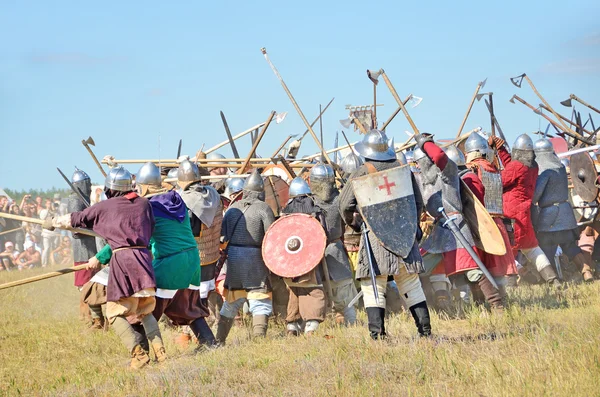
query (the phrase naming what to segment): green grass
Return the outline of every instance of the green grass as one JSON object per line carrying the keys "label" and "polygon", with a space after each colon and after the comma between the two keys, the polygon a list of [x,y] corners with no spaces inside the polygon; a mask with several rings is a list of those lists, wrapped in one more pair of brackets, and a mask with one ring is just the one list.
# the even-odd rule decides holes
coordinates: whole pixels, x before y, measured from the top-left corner
{"label": "green grass", "polygon": [[[174,331],[168,329],[162,330],[170,360],[137,373],[127,369],[128,355],[114,333],[90,332],[78,318],[78,292],[72,285],[72,276],[68,275],[28,285],[0,291],[0,395],[125,395],[129,396],[158,395],[180,396],[197,395],[373,396],[421,396],[425,395],[480,396],[559,396],[600,395],[600,283],[572,286],[564,292],[555,292],[539,286],[524,286],[510,292],[511,307],[504,314],[494,315],[473,307],[461,319],[452,319],[432,313],[435,339],[418,340],[412,318],[404,313],[388,318],[389,341],[373,343],[368,336],[365,313],[359,313],[360,326],[353,328],[338,328],[330,321],[324,322],[315,337],[287,338],[282,323],[272,323],[266,340],[252,341],[247,328],[234,328],[225,348],[198,354],[192,348],[182,351],[173,344]],[[42,271],[0,273],[0,284],[43,272]]]}

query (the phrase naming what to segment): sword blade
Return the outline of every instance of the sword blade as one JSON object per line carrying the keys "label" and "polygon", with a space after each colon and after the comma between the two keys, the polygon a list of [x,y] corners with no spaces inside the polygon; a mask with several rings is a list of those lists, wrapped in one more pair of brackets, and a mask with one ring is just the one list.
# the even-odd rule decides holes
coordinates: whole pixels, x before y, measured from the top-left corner
{"label": "sword blade", "polygon": [[364,239],[365,243],[365,247],[367,251],[367,255],[369,263],[371,280],[375,298],[377,305],[381,304],[380,303],[379,296],[377,286],[375,271],[373,262],[372,261],[372,252],[370,242],[368,238],[368,231],[364,222],[361,227],[362,235]]}
{"label": "sword blade", "polygon": [[58,171],[70,187],[74,193],[76,193],[87,207],[90,207],[90,203],[88,201],[84,196],[80,189],[74,186],[62,171],[58,168],[57,169]]}
{"label": "sword blade", "polygon": [[223,112],[221,111],[220,113],[228,139],[234,155],[236,158],[240,158],[238,151],[232,136],[227,122]]}

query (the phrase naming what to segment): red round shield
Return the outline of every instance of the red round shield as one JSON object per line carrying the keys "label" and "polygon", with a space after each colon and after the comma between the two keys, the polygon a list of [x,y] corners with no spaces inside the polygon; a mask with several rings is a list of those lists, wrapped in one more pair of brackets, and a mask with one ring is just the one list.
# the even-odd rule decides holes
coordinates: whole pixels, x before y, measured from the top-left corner
{"label": "red round shield", "polygon": [[291,214],[280,218],[270,226],[265,235],[262,246],[262,254],[265,264],[270,271],[279,276],[289,278],[297,277],[306,274],[317,266],[323,257],[326,244],[326,235],[319,221],[307,214]]}

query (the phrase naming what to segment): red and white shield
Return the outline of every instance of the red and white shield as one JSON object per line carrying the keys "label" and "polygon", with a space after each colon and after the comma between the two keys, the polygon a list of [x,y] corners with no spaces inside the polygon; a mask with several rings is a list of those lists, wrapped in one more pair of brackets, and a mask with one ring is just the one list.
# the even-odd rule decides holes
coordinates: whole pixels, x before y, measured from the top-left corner
{"label": "red and white shield", "polygon": [[262,246],[262,254],[265,264],[270,271],[279,276],[289,278],[297,277],[306,274],[317,266],[323,257],[326,244],[326,235],[319,221],[307,214],[292,214],[281,217],[270,226],[265,235]]}

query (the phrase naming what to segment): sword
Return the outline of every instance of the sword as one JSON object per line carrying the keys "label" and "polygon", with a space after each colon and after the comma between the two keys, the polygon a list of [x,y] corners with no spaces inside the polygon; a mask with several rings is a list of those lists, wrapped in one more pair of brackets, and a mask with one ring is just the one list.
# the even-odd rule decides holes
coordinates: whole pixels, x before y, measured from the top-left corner
{"label": "sword", "polygon": [[369,264],[371,280],[375,298],[377,305],[381,304],[380,303],[379,296],[377,287],[375,271],[374,265],[372,259],[372,252],[370,242],[368,238],[368,230],[365,223],[363,221],[361,228],[361,232],[365,242],[365,246],[367,253]]}
{"label": "sword", "polygon": [[179,158],[181,155],[182,143],[182,139],[179,140],[179,141],[177,153],[176,159],[180,159]]}
{"label": "sword", "polygon": [[555,255],[554,258],[556,270],[558,277],[561,280],[563,280],[563,277],[562,270],[560,262],[559,255]]}
{"label": "sword", "polygon": [[485,266],[466,239],[462,234],[457,226],[454,221],[456,217],[448,217],[443,206],[437,209],[443,216],[445,220],[443,227],[449,228],[455,237],[467,251],[472,258],[476,263],[479,268],[484,274],[485,276],[496,289],[499,289],[494,279]]}
{"label": "sword", "polygon": [[240,158],[239,153],[236,146],[232,135],[231,134],[229,127],[224,114],[221,110],[220,114],[230,145],[233,153],[236,158]]}
{"label": "sword", "polygon": [[64,179],[73,191],[75,193],[76,193],[86,206],[87,207],[85,208],[90,207],[90,203],[88,201],[84,196],[80,189],[75,187],[61,170],[57,167],[58,172],[59,172]]}

